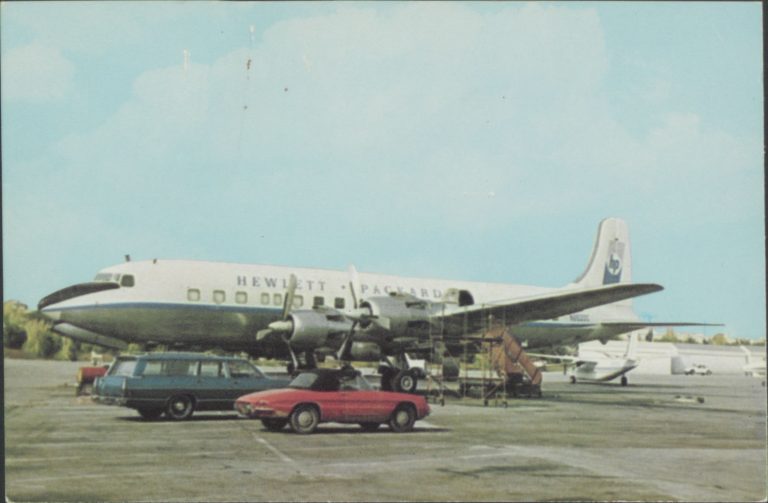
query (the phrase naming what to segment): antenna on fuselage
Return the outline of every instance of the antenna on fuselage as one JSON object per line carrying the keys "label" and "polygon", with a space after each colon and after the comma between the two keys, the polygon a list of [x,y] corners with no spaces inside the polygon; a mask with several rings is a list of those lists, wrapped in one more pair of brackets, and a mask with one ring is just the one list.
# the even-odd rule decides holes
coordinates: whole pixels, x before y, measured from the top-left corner
{"label": "antenna on fuselage", "polygon": [[130,262],[131,261],[130,254],[126,254],[125,256],[125,260],[126,262]]}

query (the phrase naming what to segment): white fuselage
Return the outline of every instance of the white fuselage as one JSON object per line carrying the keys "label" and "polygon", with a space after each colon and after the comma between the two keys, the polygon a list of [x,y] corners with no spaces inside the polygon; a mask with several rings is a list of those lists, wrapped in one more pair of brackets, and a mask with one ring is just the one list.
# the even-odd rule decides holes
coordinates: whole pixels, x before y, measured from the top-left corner
{"label": "white fuselage", "polygon": [[[293,309],[309,309],[319,304],[348,313],[354,303],[347,271],[277,266],[178,260],[128,262],[102,269],[94,282],[113,282],[124,286],[75,296],[43,306],[40,310],[74,335],[78,330],[129,342],[214,346],[247,351],[254,346],[256,332],[281,316],[285,291],[292,273],[297,279]],[[475,304],[489,304],[505,300],[551,292],[558,289],[519,285],[405,277],[361,272],[359,276],[359,296],[363,299],[399,292],[437,303],[450,288],[468,291]],[[599,326],[600,322],[618,320],[638,320],[635,314],[627,304],[609,304],[555,319],[514,326],[512,332],[530,347],[569,343],[611,336],[618,332]]]}

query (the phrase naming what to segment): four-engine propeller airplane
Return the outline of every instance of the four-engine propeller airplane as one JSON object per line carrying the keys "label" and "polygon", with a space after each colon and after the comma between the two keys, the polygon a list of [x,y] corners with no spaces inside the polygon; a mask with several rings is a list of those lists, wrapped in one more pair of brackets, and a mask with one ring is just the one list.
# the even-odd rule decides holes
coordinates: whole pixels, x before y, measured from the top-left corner
{"label": "four-engine propeller airplane", "polygon": [[244,351],[252,356],[290,359],[289,370],[299,366],[314,367],[316,359],[331,355],[342,361],[379,361],[383,389],[412,391],[417,382],[408,367],[406,352],[440,362],[451,354],[473,354],[480,350],[480,334],[494,322],[511,327],[515,336],[530,348],[606,338],[646,326],[693,325],[697,323],[645,323],[635,315],[629,298],[662,290],[659,284],[631,282],[631,262],[628,231],[625,221],[609,217],[601,222],[592,256],[584,273],[575,281],[561,288],[402,277],[349,271],[177,260],[128,261],[99,271],[92,282],[73,285],[46,296],[39,303],[38,310],[54,322],[53,330],[74,340],[120,349],[131,343],[168,346],[174,348],[218,348],[229,351]]}

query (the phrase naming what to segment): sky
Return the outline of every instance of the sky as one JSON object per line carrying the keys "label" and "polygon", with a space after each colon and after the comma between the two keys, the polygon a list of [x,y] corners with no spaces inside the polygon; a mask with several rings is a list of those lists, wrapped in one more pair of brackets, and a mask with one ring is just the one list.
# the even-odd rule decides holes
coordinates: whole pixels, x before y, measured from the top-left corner
{"label": "sky", "polygon": [[352,263],[362,272],[559,287],[573,281],[587,265],[599,221],[613,215],[629,222],[634,281],[660,283],[666,290],[634,300],[637,313],[645,320],[725,323],[725,327],[689,330],[762,340],[766,332],[761,4],[753,3],[317,2],[114,2],[1,2],[3,296],[33,306],[49,292],[92,279],[97,271],[125,259],[173,258],[345,269]]}

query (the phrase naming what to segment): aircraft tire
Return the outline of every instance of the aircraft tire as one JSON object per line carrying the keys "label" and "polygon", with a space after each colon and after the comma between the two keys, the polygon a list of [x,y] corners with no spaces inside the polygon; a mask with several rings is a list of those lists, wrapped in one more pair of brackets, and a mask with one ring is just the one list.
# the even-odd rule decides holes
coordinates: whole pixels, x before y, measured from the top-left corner
{"label": "aircraft tire", "polygon": [[194,409],[194,403],[191,397],[187,395],[176,395],[169,400],[166,409],[166,413],[167,417],[173,420],[187,420],[193,415]]}
{"label": "aircraft tire", "polygon": [[418,379],[414,373],[410,370],[402,370],[397,372],[392,380],[392,390],[405,393],[414,393],[418,384]]}
{"label": "aircraft tire", "polygon": [[260,420],[263,425],[267,430],[272,431],[279,431],[283,429],[288,423],[288,419],[278,418],[265,418]]}
{"label": "aircraft tire", "polygon": [[149,408],[140,408],[136,410],[139,411],[138,412],[144,420],[155,420],[159,418],[165,411],[163,409]]}
{"label": "aircraft tire", "polygon": [[391,430],[398,433],[410,432],[413,428],[416,418],[416,414],[412,405],[408,404],[401,404],[395,409],[388,422]]}
{"label": "aircraft tire", "polygon": [[622,376],[620,381],[622,386],[627,386],[628,382],[628,378],[627,380],[626,376]]}
{"label": "aircraft tire", "polygon": [[319,424],[320,416],[316,407],[308,404],[303,404],[296,407],[291,414],[289,419],[291,427],[294,432],[301,434],[309,434],[314,432]]}
{"label": "aircraft tire", "polygon": [[576,382],[576,378],[575,376],[571,376],[570,379],[571,384],[575,384]]}

